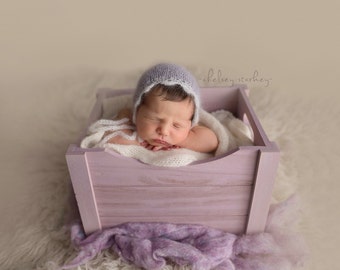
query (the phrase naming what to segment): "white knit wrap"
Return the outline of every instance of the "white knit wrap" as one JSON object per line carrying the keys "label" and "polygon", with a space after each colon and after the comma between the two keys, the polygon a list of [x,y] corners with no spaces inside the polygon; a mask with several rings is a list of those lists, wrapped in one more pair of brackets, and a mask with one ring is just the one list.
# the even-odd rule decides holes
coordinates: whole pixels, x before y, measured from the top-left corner
{"label": "white knit wrap", "polygon": [[[103,148],[112,150],[124,156],[134,158],[148,164],[167,167],[175,167],[184,166],[196,161],[203,160],[213,156],[212,154],[200,153],[184,148],[178,149],[174,149],[167,151],[151,151],[142,146],[134,145],[124,145],[107,143],[108,140],[115,136],[122,136],[128,139],[134,140],[138,139],[134,126],[127,125],[128,118],[118,120],[109,120],[101,119],[91,125],[88,130],[88,136],[83,139],[81,143],[81,148]],[[248,145],[252,145],[252,133],[248,126],[240,120],[234,117],[230,112],[223,110],[209,113],[200,108],[199,112],[200,124],[204,125],[214,131],[218,138],[219,142],[218,148],[214,154],[216,156],[221,155],[239,146]],[[132,96],[128,96],[115,97],[106,101],[104,108],[104,117],[108,117],[117,112],[113,112],[112,108],[119,108],[130,102]],[[131,136],[122,133],[127,129],[134,131]],[[114,132],[104,137],[105,131],[111,131]]]}

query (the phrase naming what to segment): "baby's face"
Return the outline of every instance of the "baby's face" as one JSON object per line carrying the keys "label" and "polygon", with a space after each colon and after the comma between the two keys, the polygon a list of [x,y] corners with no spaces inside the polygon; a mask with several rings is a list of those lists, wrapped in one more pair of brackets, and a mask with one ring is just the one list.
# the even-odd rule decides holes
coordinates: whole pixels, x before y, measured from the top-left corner
{"label": "baby's face", "polygon": [[164,100],[163,97],[153,93],[150,93],[145,99],[142,105],[138,109],[136,116],[136,125],[138,136],[145,141],[147,141],[150,145],[159,146],[165,146],[176,145],[185,140],[191,128],[191,119],[193,114],[194,108],[193,102],[188,99],[181,101],[172,101]]}

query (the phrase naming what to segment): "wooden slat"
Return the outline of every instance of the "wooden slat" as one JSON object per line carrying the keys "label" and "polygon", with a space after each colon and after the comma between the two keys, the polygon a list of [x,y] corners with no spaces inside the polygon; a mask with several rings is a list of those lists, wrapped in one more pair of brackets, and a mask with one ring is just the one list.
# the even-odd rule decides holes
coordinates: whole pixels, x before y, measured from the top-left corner
{"label": "wooden slat", "polygon": [[95,192],[100,216],[124,216],[128,217],[143,216],[152,216],[157,217],[158,215],[167,216],[172,216],[217,215],[244,215],[248,213],[252,186],[242,186],[240,187],[172,187],[168,188],[160,187],[130,187],[104,188],[96,188]]}
{"label": "wooden slat", "polygon": [[134,159],[121,157],[117,158],[116,154],[105,151],[89,153],[88,160],[94,185],[99,186],[137,186],[141,185],[146,186],[202,186],[241,185],[250,185],[253,183],[256,166],[258,152],[256,149],[246,148],[249,150],[236,151],[231,155],[203,163],[175,168],[169,168],[153,166],[142,163]]}
{"label": "wooden slat", "polygon": [[103,226],[103,228],[110,227],[123,223],[128,222],[164,222],[180,224],[198,224],[215,228],[223,230],[230,233],[236,233],[234,234],[244,233],[247,219],[247,216],[196,216],[192,217],[188,216],[177,216],[175,217],[169,216],[147,217],[149,216],[141,217],[132,217],[127,220],[127,218],[118,216],[112,217],[105,217],[105,216],[101,218]]}

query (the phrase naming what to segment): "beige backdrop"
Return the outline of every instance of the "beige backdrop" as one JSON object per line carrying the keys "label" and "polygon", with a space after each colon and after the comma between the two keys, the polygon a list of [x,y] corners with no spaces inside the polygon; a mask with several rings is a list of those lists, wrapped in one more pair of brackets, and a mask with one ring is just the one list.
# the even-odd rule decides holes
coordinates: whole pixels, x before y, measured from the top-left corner
{"label": "beige backdrop", "polygon": [[[20,165],[17,161],[22,155],[20,145],[29,142],[34,134],[34,114],[45,114],[37,108],[37,95],[42,103],[44,99],[44,87],[79,75],[84,76],[94,74],[120,74],[125,77],[140,71],[152,64],[161,61],[169,61],[185,65],[193,71],[202,85],[229,85],[235,83],[246,83],[255,91],[265,88],[286,95],[298,101],[322,99],[326,96],[331,96],[333,101],[339,98],[340,62],[340,15],[340,2],[335,0],[313,1],[178,1],[84,1],[60,0],[8,1],[0,0],[0,73],[1,169],[0,214],[7,217],[1,220],[1,231],[6,232],[15,218],[8,217],[9,206],[18,208],[26,196],[31,196],[30,189],[17,175]],[[326,269],[325,264],[336,260],[334,247],[338,236],[331,232],[309,240],[312,249],[313,261],[307,269]],[[338,196],[339,185],[332,181],[332,187],[320,201],[325,204],[325,212],[334,205],[327,204],[327,196]],[[321,216],[319,227],[332,228],[338,219],[335,212],[331,217]],[[107,85],[114,87],[132,87],[136,81],[132,75],[131,83],[127,85]],[[327,242],[327,251],[318,249],[318,241]],[[313,203],[312,198],[306,195],[305,201]],[[321,184],[316,190],[324,188]]]}

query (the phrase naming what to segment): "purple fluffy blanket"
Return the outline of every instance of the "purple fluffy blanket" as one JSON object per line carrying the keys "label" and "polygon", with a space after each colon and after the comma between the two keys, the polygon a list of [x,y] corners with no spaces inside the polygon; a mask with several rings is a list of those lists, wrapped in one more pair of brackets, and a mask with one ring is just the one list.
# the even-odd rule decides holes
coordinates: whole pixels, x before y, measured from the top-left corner
{"label": "purple fluffy blanket", "polygon": [[72,226],[71,231],[72,242],[79,251],[78,256],[62,268],[67,269],[83,264],[94,257],[104,249],[111,249],[127,261],[145,269],[151,270],[162,269],[168,260],[180,265],[190,265],[195,270],[202,269],[207,270],[212,269],[221,270],[219,269],[232,270],[237,269],[242,270],[259,269],[263,270],[270,269],[290,269],[303,263],[305,255],[305,247],[301,238],[295,233],[285,231],[281,226],[285,226],[282,216],[289,205],[295,202],[295,198],[290,199],[271,208],[265,233],[240,236],[200,225],[187,225],[163,223],[127,223],[93,233],[86,238],[79,223]]}

